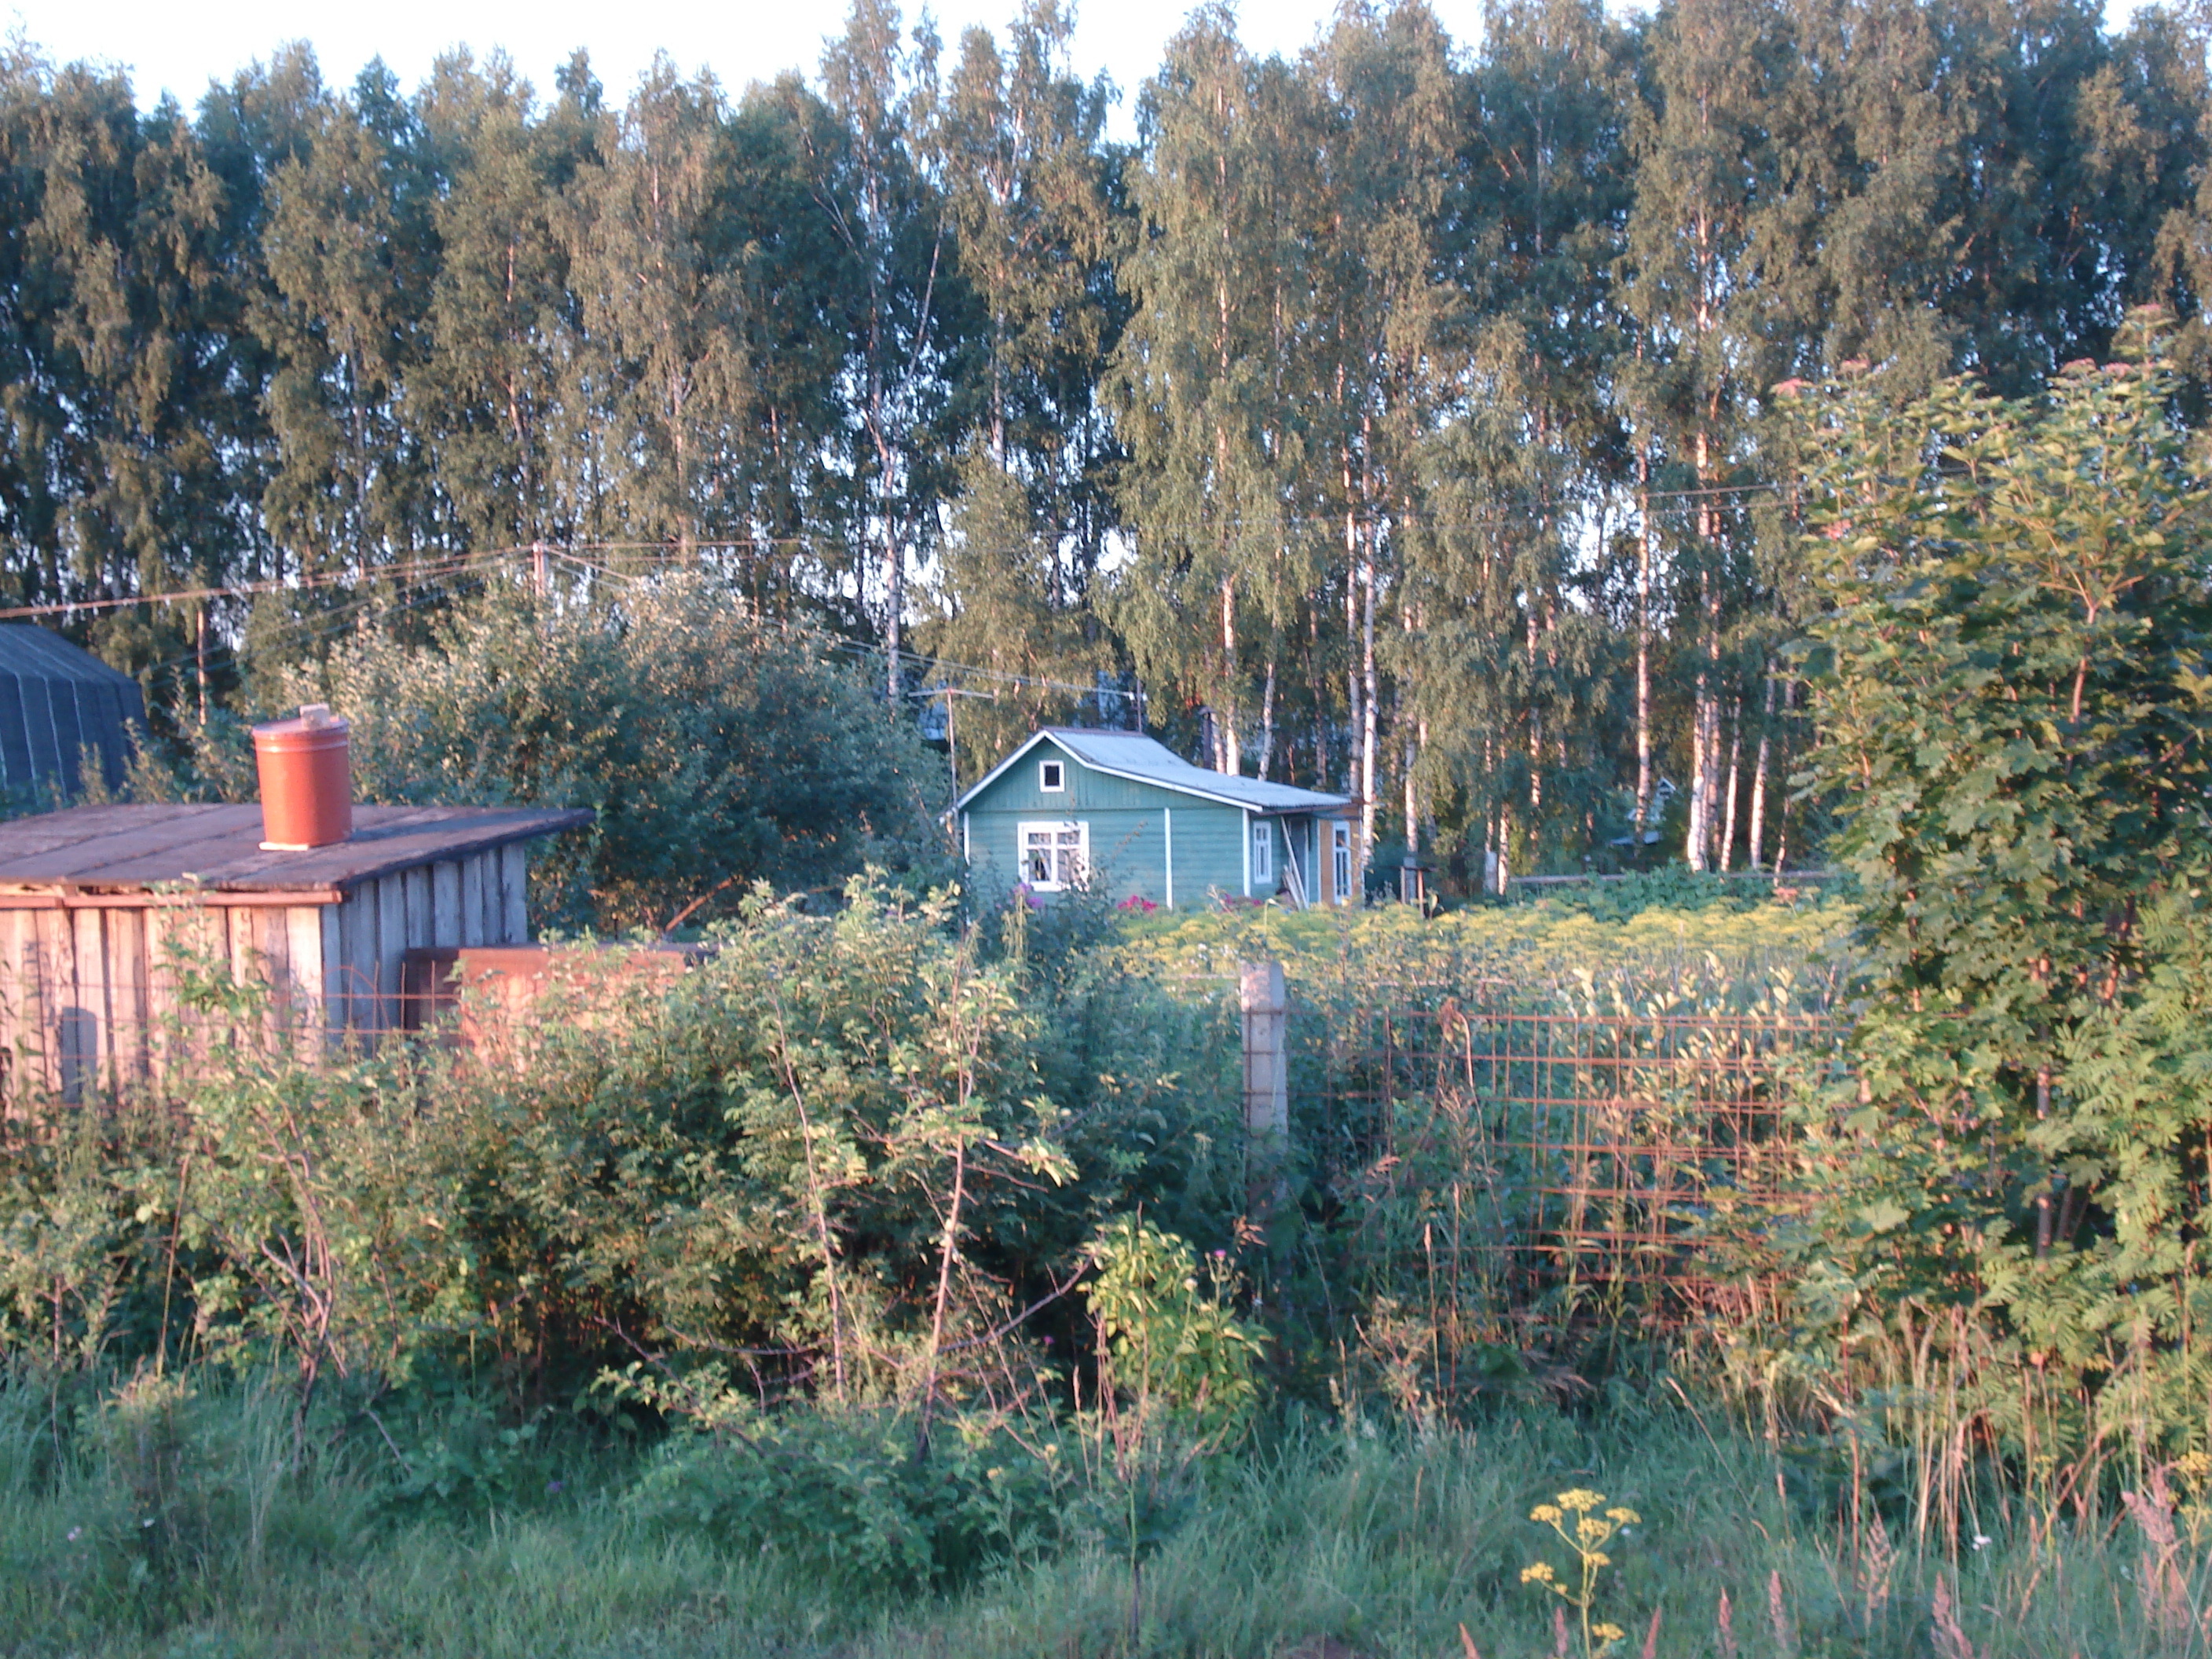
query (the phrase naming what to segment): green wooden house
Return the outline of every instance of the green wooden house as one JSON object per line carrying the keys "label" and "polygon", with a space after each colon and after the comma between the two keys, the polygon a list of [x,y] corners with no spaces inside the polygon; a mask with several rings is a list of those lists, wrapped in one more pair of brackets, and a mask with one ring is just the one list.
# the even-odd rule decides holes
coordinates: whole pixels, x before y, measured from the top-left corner
{"label": "green wooden house", "polygon": [[974,891],[989,900],[1024,885],[1033,893],[1052,894],[1085,882],[1098,884],[1116,902],[1135,896],[1167,908],[1201,906],[1212,896],[1283,899],[1297,908],[1348,902],[1360,895],[1349,799],[1199,768],[1143,734],[1116,731],[1047,727],[1036,732],[958,799],[953,810]]}

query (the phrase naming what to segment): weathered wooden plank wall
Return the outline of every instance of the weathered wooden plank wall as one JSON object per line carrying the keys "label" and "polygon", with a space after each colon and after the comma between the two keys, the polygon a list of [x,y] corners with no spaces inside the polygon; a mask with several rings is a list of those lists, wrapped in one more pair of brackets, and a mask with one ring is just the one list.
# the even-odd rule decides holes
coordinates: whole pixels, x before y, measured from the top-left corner
{"label": "weathered wooden plank wall", "polygon": [[325,915],[324,951],[338,966],[324,992],[329,1028],[367,1034],[401,1028],[401,966],[408,949],[527,944],[529,937],[526,897],[527,851],[518,844],[453,860],[441,860],[360,884]]}
{"label": "weathered wooden plank wall", "polygon": [[527,945],[527,850],[513,845],[362,882],[338,903],[223,902],[222,894],[197,903],[149,893],[143,904],[124,896],[68,904],[0,899],[0,1103],[11,1111],[35,1094],[80,1098],[90,1089],[125,1091],[201,1053],[181,1003],[184,977],[195,969],[270,988],[269,1036],[289,1032],[310,1043],[400,1029],[401,964],[409,948]]}

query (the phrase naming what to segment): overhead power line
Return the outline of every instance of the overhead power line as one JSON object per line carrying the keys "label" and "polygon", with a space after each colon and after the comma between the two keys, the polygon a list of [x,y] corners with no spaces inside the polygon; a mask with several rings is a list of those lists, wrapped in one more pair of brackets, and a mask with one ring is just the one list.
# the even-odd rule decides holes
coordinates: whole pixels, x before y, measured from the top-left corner
{"label": "overhead power line", "polygon": [[[544,551],[559,556],[580,551],[649,554],[665,560],[690,558],[703,553],[757,551],[763,549],[816,550],[833,544],[836,538],[818,536],[768,536],[668,541],[608,541],[530,544],[441,554],[424,562],[337,568],[258,581],[122,595],[91,596],[0,608],[0,622],[102,612],[142,605],[172,605],[306,592],[362,582],[436,580],[474,568]],[[1538,512],[1538,503],[1527,510],[1475,516],[1416,513],[1383,514],[1297,513],[1251,520],[1235,515],[1212,519],[1156,519],[1135,526],[1115,526],[1111,533],[1142,541],[1147,535],[1305,529],[1337,534],[1349,523],[1355,531],[1395,526],[1419,526],[1434,529],[1479,530],[1525,526]],[[1771,481],[1626,493],[1620,504],[1771,494],[1783,488]],[[966,544],[987,550],[1012,555],[1030,551],[1030,544]],[[1577,500],[1542,505],[1555,514],[1586,504]]]}
{"label": "overhead power line", "polygon": [[[646,554],[653,565],[687,562],[706,553],[750,550],[766,545],[818,546],[820,538],[764,538],[695,541],[684,545],[659,541],[537,543],[449,554],[418,562],[374,567],[366,572],[340,569],[222,586],[50,603],[0,609],[0,620],[14,620],[149,605],[315,592],[349,584],[434,583],[529,557],[550,556],[597,577],[626,580],[635,574],[586,554]],[[420,607],[437,596],[426,592],[362,615],[370,596],[357,596],[326,611],[283,625],[265,644],[321,637]],[[935,672],[1012,687],[1094,698],[1102,689],[1018,671],[956,661],[923,651],[902,652]],[[881,646],[785,620],[780,626],[833,651],[872,657],[882,655]],[[1650,500],[1773,491],[1775,483],[1751,483],[1647,494]],[[149,665],[151,672],[183,667],[200,659],[196,649]],[[210,654],[234,661],[250,653],[243,641],[216,647]],[[1526,518],[1455,520],[1461,528],[1524,522]]]}
{"label": "overhead power line", "polygon": [[[938,670],[1021,687],[1062,691],[1085,697],[1097,696],[1101,689],[1006,670],[959,663],[924,652],[902,648],[902,655]],[[783,622],[778,626],[830,649],[851,654],[876,658],[883,656],[882,646],[830,633],[803,623]],[[572,550],[550,550],[563,561],[591,573],[619,580],[634,580],[633,574],[577,556]],[[1125,695],[1114,688],[1108,688],[1115,696]]]}
{"label": "overhead power line", "polygon": [[100,612],[139,605],[154,605],[316,591],[333,586],[394,580],[407,581],[434,580],[477,564],[513,557],[528,549],[498,549],[441,555],[428,562],[408,567],[396,564],[353,571],[337,570],[219,586],[56,601],[0,609],[0,621],[86,612]]}

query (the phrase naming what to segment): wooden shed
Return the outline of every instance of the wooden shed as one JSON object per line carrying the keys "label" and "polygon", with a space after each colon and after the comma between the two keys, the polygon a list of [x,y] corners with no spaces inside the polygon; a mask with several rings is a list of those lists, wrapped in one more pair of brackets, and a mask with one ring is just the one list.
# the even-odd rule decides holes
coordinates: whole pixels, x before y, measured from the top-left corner
{"label": "wooden shed", "polygon": [[532,933],[526,899],[527,842],[589,823],[589,811],[446,806],[356,806],[351,839],[307,851],[265,851],[259,805],[124,805],[85,807],[0,823],[0,1091],[10,1101],[46,1089],[75,1098],[88,1086],[124,1089],[155,1070],[181,972],[197,963],[268,985],[279,1014],[303,1030],[368,1036],[403,1027],[403,966],[410,950],[527,944]]}

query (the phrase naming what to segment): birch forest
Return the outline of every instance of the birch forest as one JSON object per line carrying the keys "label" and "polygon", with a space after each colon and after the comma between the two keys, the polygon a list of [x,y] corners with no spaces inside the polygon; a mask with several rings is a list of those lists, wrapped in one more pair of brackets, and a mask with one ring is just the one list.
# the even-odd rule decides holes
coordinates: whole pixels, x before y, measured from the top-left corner
{"label": "birch forest", "polygon": [[143,107],[125,76],[10,45],[0,70],[0,607],[67,631],[143,679],[162,730],[202,722],[350,630],[410,631],[498,580],[587,586],[678,566],[714,573],[733,605],[848,652],[975,777],[1036,723],[1139,726],[1204,764],[1358,797],[1364,858],[1386,867],[1413,847],[1462,886],[1678,854],[1693,869],[1780,868],[1822,830],[1790,783],[1808,740],[1794,651],[1821,597],[1805,558],[1776,386],[1863,377],[1901,404],[1962,373],[2009,397],[2154,336],[2183,373],[2183,419],[2199,420],[2212,359],[2212,118],[2205,9],[2144,7],[2118,32],[2084,0],[1680,0],[1619,15],[1583,0],[1498,0],[1474,39],[1454,39],[1420,3],[1347,3],[1294,58],[1249,52],[1228,7],[1194,10],[1142,87],[1113,88],[1071,60],[1072,15],[1053,0],[951,41],[886,0],[857,0],[816,64],[740,88],[661,63],[635,88],[603,87],[584,57],[533,88],[502,57],[452,56],[411,89],[377,66],[337,87],[303,47],[278,48],[198,100]]}

